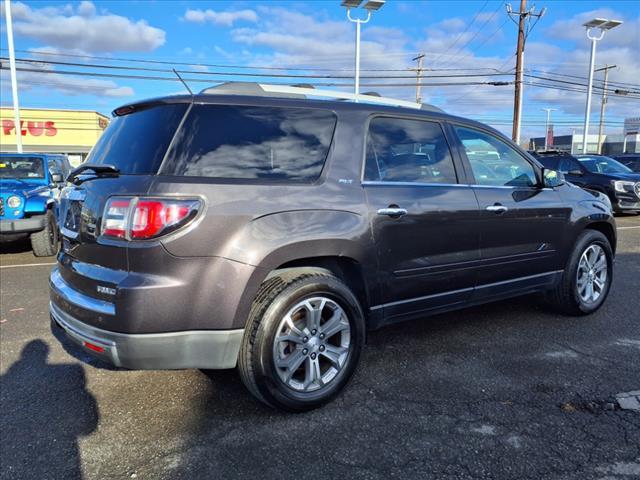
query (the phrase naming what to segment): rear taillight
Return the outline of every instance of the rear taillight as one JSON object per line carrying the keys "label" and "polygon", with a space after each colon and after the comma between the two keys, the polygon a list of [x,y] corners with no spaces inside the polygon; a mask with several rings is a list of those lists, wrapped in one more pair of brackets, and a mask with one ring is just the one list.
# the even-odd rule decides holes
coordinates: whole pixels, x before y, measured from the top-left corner
{"label": "rear taillight", "polygon": [[129,213],[129,209],[132,199],[122,199],[112,198],[107,203],[103,219],[102,235],[120,238],[125,238],[126,234]]}
{"label": "rear taillight", "polygon": [[102,223],[102,236],[134,240],[142,240],[154,238],[173,232],[187,225],[196,216],[202,205],[202,201],[197,199],[151,198],[139,197],[112,197],[106,203]]}

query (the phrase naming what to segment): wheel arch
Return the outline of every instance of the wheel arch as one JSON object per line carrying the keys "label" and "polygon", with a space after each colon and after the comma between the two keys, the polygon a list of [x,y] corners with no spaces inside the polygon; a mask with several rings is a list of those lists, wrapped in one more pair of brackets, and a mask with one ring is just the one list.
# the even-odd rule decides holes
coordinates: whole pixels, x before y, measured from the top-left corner
{"label": "wheel arch", "polygon": [[280,265],[269,273],[267,277],[268,278],[284,270],[300,270],[311,269],[328,271],[344,282],[353,292],[358,299],[365,313],[370,305],[370,293],[362,266],[358,261],[352,258],[343,256],[320,256],[318,257],[309,257],[292,260]]}
{"label": "wheel arch", "polygon": [[610,223],[606,222],[592,222],[585,225],[585,230],[595,230],[600,232],[607,237],[611,247],[612,251],[615,256],[616,250],[617,236],[614,227]]}

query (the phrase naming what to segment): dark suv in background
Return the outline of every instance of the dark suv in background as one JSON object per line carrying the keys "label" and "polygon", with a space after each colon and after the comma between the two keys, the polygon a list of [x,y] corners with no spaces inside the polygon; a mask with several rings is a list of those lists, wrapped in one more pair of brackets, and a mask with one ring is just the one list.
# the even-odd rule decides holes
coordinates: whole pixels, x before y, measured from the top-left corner
{"label": "dark suv in background", "polygon": [[616,238],[615,223],[607,207],[582,190],[566,183],[491,127],[417,104],[361,95],[359,103],[308,99],[325,91],[257,85],[251,93],[231,87],[208,89],[197,95],[161,98],[120,107],[86,163],[70,175],[74,184],[62,192],[60,224],[64,245],[50,279],[52,321],[88,352],[115,365],[134,369],[237,368],[247,388],[265,404],[292,411],[314,408],[335,396],[354,372],[369,328],[533,292],[545,292],[551,303],[569,315],[588,315],[604,303],[611,285]]}
{"label": "dark suv in background", "polygon": [[574,156],[564,152],[537,152],[532,154],[547,168],[561,172],[568,181],[583,188],[597,191],[609,196],[614,213],[628,212],[640,212],[640,173],[636,173],[616,160],[606,156],[593,154],[587,155],[578,155]]}
{"label": "dark suv in background", "polygon": [[633,172],[640,173],[640,153],[626,153],[624,154],[617,154],[611,155],[611,158],[615,159],[633,171]]}

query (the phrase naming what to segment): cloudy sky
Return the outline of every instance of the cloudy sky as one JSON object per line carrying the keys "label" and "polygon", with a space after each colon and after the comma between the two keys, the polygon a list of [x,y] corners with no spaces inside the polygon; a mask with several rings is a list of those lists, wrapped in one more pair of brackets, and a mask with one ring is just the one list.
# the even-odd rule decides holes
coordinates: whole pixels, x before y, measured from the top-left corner
{"label": "cloudy sky", "polygon": [[[148,97],[181,92],[183,88],[170,71],[175,65],[195,91],[224,80],[258,80],[274,83],[304,83],[325,84],[324,88],[352,89],[354,30],[338,0],[299,2],[268,1],[244,2],[115,1],[51,2],[44,0],[36,2],[12,2],[16,54],[24,71],[19,72],[20,100],[23,107],[78,108],[107,112],[124,103]],[[517,27],[506,14],[504,2],[497,0],[455,1],[389,1],[362,29],[362,91],[378,91],[384,95],[407,99],[415,99],[414,56],[425,53],[423,101],[433,103],[452,113],[473,117],[510,133],[514,86],[492,86],[486,82],[513,81]],[[594,17],[622,19],[625,24],[608,33],[598,45],[597,68],[611,63],[618,66],[610,72],[611,88],[640,93],[640,1],[570,1],[548,0],[536,3],[536,11],[546,6],[546,15],[528,33],[525,55],[526,76],[523,136],[543,135],[544,107],[554,108],[553,117],[557,134],[580,128],[584,111],[589,46],[582,23]],[[624,117],[640,115],[640,100],[614,94],[608,98],[607,132],[620,134]],[[10,88],[6,69],[1,72],[2,106],[10,104]],[[2,4],[2,67],[7,66],[6,34],[4,8]],[[600,95],[595,95],[592,119],[598,121]],[[396,76],[401,78],[365,78]]]}

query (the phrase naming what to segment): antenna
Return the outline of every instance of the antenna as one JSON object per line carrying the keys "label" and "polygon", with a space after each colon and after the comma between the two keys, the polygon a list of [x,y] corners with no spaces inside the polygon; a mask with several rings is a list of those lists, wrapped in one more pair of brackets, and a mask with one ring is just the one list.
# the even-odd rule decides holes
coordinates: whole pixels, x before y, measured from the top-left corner
{"label": "antenna", "polygon": [[188,91],[192,97],[194,95],[192,91],[188,85],[180,75],[175,69],[176,68],[172,68],[172,70],[178,78]]}

